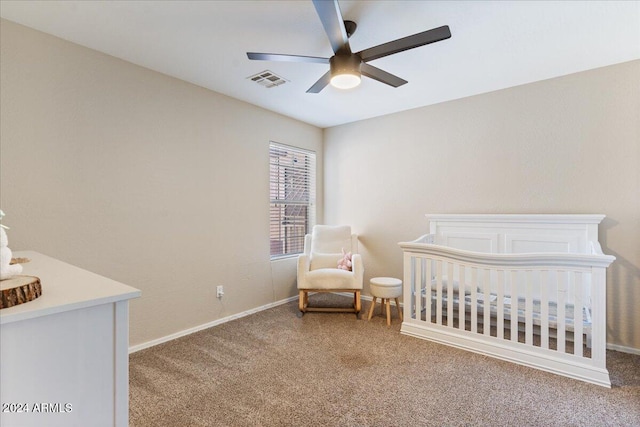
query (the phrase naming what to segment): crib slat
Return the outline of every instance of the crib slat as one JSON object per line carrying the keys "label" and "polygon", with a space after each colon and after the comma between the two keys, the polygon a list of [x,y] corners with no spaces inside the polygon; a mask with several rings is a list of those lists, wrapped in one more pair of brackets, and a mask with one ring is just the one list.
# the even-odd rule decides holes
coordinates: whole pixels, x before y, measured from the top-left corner
{"label": "crib slat", "polygon": [[566,301],[568,305],[572,304],[575,298],[575,271],[568,271],[566,272],[567,276]]}
{"label": "crib slat", "polygon": [[574,272],[575,281],[574,282],[575,286],[574,297],[574,354],[583,357],[583,302],[584,278],[582,272]]}
{"label": "crib slat", "polygon": [[466,285],[465,274],[466,266],[459,264],[459,293],[458,297],[459,321],[459,329],[465,330],[465,307]]}
{"label": "crib slat", "polygon": [[549,288],[549,271],[545,270],[540,272],[540,305],[541,327],[540,325],[541,333],[541,347],[547,349],[549,348],[549,306],[548,302]]}
{"label": "crib slat", "polygon": [[483,322],[483,334],[489,337],[491,330],[491,321],[490,310],[491,306],[490,275],[490,269],[485,269],[483,284],[484,301]]}
{"label": "crib slat", "polygon": [[496,304],[497,312],[497,338],[501,340],[504,339],[504,278],[505,270],[497,270],[497,300]]}
{"label": "crib slat", "polygon": [[425,262],[425,258],[416,258],[415,267],[414,297],[415,313],[415,317],[417,320],[421,320],[422,312],[422,293],[423,281],[424,277],[422,268]]}
{"label": "crib slat", "polygon": [[564,279],[566,279],[566,272],[558,270],[557,273],[557,281],[558,279],[557,292],[557,351],[560,353],[565,353],[566,329],[566,317],[565,313],[566,295],[566,283]]}
{"label": "crib slat", "polygon": [[454,266],[452,262],[449,262],[448,265],[447,278],[448,276],[447,285],[447,327],[453,327],[454,314],[453,309],[453,298],[454,300],[453,289],[454,276],[453,274]]}
{"label": "crib slat", "polygon": [[416,257],[407,252],[404,252],[403,263],[404,272],[403,276],[404,280],[403,293],[403,300],[405,301],[404,310],[404,315],[405,319],[416,318],[410,313],[414,306],[414,300],[412,294],[415,289],[415,282],[416,278],[414,268],[416,261]]}
{"label": "crib slat", "polygon": [[441,326],[442,322],[442,281],[443,261],[437,259],[436,264],[436,275],[437,279],[436,296],[436,323]]}
{"label": "crib slat", "polygon": [[511,315],[510,324],[511,328],[510,335],[511,341],[516,342],[518,341],[518,324],[519,320],[518,305],[517,280],[517,271],[512,269],[510,276],[510,283],[511,305]]}
{"label": "crib slat", "polygon": [[596,366],[606,368],[606,283],[606,272],[604,268],[592,268],[591,279],[591,297],[592,319],[592,327],[591,331],[592,339],[592,360]]}
{"label": "crib slat", "polygon": [[[433,261],[430,259],[426,259],[426,269],[425,274],[426,280],[425,287],[426,285],[425,294],[425,320],[427,323],[431,323],[432,309],[431,311],[432,303],[432,294],[433,272],[432,267]],[[422,299],[422,296],[419,297]]]}
{"label": "crib slat", "polygon": [[471,300],[470,304],[471,312],[471,333],[477,333],[477,289],[478,281],[477,268],[473,267],[471,269]]}
{"label": "crib slat", "polygon": [[533,345],[533,282],[532,277],[533,273],[530,269],[525,272],[525,284],[526,288],[525,297],[525,345]]}

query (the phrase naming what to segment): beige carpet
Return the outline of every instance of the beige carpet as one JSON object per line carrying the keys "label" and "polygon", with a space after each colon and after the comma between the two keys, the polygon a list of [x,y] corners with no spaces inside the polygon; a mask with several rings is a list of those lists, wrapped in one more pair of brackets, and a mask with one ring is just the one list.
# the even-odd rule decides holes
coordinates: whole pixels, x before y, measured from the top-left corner
{"label": "beige carpet", "polygon": [[[607,351],[607,364],[614,388],[608,389],[399,334],[400,323],[394,310],[391,328],[379,314],[370,321],[356,319],[355,315],[338,313],[309,313],[298,319],[296,303],[290,303],[132,354],[130,358],[130,426],[491,426],[640,426],[640,356]],[[312,303],[321,299],[339,304],[349,300],[341,296],[318,294],[310,298]],[[368,313],[369,303],[363,302],[363,313]]]}

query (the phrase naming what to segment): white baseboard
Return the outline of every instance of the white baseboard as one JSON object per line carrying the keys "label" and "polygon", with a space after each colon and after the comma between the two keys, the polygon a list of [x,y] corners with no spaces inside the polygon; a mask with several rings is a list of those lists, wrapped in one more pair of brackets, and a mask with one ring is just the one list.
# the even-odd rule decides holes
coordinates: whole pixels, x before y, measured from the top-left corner
{"label": "white baseboard", "polygon": [[191,334],[203,330],[240,318],[290,302],[298,299],[298,295],[292,297],[245,311],[194,327],[184,330],[156,339],[129,347],[129,354],[148,348]]}
{"label": "white baseboard", "polygon": [[607,344],[607,349],[631,354],[640,355],[640,349],[614,344]]}

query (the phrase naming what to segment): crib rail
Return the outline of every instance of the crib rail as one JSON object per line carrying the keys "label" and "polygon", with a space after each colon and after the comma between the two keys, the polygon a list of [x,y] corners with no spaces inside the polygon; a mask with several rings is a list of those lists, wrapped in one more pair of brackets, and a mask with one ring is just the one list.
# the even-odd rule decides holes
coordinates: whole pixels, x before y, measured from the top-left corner
{"label": "crib rail", "polygon": [[404,318],[402,333],[462,348],[604,386],[611,387],[606,364],[606,269],[615,258],[604,254],[595,246],[591,254],[544,253],[526,254],[492,254],[458,250],[434,244],[433,236],[426,235],[413,242],[399,243],[404,252]]}

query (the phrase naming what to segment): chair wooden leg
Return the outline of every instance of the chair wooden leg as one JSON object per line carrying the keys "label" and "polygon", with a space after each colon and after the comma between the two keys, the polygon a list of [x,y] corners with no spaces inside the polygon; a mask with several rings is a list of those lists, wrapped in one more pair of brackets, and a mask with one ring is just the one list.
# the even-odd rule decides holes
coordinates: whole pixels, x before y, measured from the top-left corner
{"label": "chair wooden leg", "polygon": [[354,292],[355,303],[355,307],[356,313],[359,313],[361,310],[361,291],[357,290],[359,291]]}
{"label": "chair wooden leg", "polygon": [[301,312],[305,312],[307,296],[307,292],[303,290],[300,290],[299,293],[299,309]]}
{"label": "chair wooden leg", "polygon": [[386,312],[387,320],[387,324],[389,327],[391,323],[390,310],[390,300],[388,297],[386,300]]}
{"label": "chair wooden leg", "polygon": [[399,305],[399,301],[398,298],[395,298],[396,307],[397,307],[398,314],[400,321],[403,321],[403,317],[402,312]]}
{"label": "chair wooden leg", "polygon": [[373,312],[374,310],[377,297],[374,296],[369,311],[368,317],[368,321],[372,318]]}

